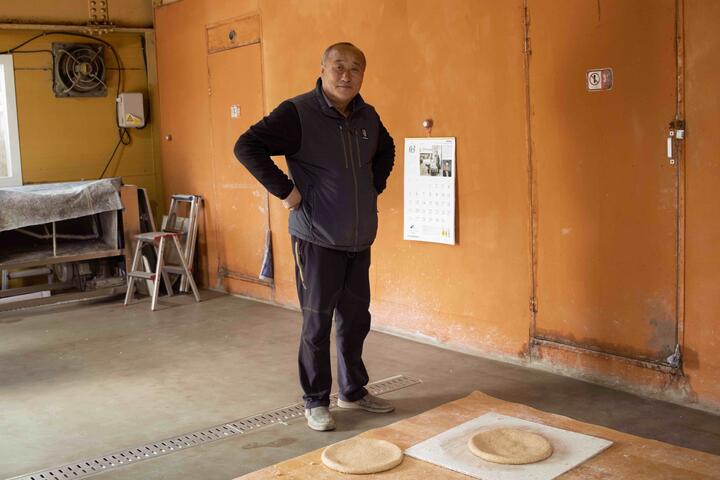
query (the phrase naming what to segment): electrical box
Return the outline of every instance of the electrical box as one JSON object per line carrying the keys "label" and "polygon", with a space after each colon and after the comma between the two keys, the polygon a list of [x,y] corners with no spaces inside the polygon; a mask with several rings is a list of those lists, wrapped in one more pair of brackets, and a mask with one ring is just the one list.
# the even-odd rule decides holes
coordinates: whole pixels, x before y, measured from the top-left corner
{"label": "electrical box", "polygon": [[143,94],[141,93],[120,93],[117,99],[118,126],[124,128],[141,128],[145,126],[145,120]]}

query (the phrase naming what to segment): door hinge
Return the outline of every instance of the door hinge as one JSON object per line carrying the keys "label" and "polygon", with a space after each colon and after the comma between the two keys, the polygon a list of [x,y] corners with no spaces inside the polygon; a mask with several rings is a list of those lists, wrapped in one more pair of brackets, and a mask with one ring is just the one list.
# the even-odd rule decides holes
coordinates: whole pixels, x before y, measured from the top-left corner
{"label": "door hinge", "polygon": [[529,309],[531,313],[537,313],[538,309],[537,305],[537,301],[535,297],[530,297],[529,304]]}

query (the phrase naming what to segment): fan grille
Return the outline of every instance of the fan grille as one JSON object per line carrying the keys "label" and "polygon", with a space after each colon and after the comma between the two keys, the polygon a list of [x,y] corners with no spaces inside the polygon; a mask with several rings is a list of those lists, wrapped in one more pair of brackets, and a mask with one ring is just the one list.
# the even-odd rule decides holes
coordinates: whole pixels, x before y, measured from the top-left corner
{"label": "fan grille", "polygon": [[94,97],[107,96],[106,71],[103,56],[104,48],[101,44],[53,43],[54,63],[54,80],[53,87],[56,97],[69,97],[90,96]]}

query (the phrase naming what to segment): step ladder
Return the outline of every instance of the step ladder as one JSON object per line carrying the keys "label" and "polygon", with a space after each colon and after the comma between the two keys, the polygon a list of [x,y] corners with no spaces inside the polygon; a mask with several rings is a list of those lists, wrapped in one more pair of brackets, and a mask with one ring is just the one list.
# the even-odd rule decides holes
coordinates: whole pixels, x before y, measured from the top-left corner
{"label": "step ladder", "polygon": [[[173,195],[168,216],[164,218],[161,231],[142,233],[134,236],[137,243],[131,268],[127,275],[129,280],[124,304],[128,305],[134,296],[136,278],[153,281],[151,311],[156,309],[159,293],[160,279],[164,280],[169,297],[173,295],[172,285],[168,273],[181,275],[180,291],[187,291],[188,284],[192,289],[196,302],[200,301],[198,290],[192,274],[192,262],[194,255],[194,249],[198,226],[197,220],[202,197],[194,195]],[[143,270],[142,251],[144,244],[150,244],[157,249],[157,262],[155,272]],[[180,265],[171,265],[164,262],[168,242],[171,246],[170,253],[174,250],[176,259],[180,260]],[[178,210],[181,203],[189,203],[189,217],[178,217]],[[180,240],[185,235],[185,248],[182,247]]]}
{"label": "step ladder", "polygon": [[[184,245],[181,251],[188,266],[192,267],[193,263],[199,223],[198,220],[200,211],[202,204],[202,197],[198,195],[175,194],[171,196],[171,202],[169,212],[167,216],[162,219],[161,232],[169,232],[178,233],[185,237]],[[180,284],[180,291],[184,293],[188,291],[188,278],[182,274]],[[187,204],[188,208],[188,217],[181,217],[177,215],[181,204]]]}

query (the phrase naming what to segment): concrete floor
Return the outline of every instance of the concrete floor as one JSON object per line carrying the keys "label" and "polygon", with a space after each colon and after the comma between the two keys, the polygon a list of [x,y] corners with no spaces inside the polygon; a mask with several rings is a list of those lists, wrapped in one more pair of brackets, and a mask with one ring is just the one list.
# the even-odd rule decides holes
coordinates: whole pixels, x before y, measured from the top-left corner
{"label": "concrete floor", "polygon": [[[119,300],[0,314],[0,475],[3,479],[204,428],[301,401],[296,375],[296,346],[301,325],[299,313],[255,302],[205,291],[199,305],[182,296],[161,302],[161,309],[151,314],[147,300],[124,308]],[[343,411],[336,414],[338,430],[327,433],[312,432],[300,421],[201,446],[102,474],[102,479],[182,479],[227,480],[357,434],[405,418],[478,390],[499,398],[669,443],[720,455],[720,417],[671,404],[643,398],[567,378],[445,350],[372,331],[367,341],[365,358],[373,381],[403,373],[421,378],[424,383],[386,395],[397,404],[396,413],[385,415]]]}

